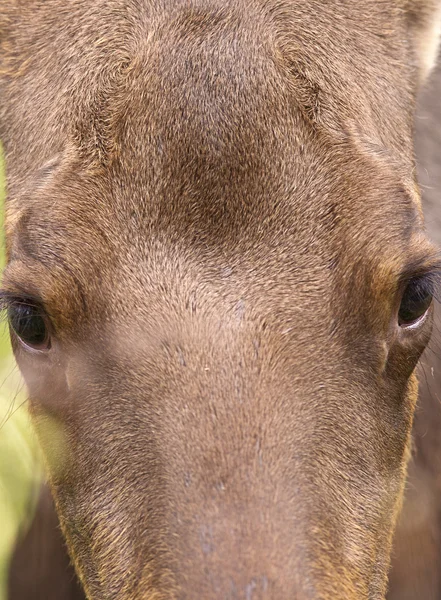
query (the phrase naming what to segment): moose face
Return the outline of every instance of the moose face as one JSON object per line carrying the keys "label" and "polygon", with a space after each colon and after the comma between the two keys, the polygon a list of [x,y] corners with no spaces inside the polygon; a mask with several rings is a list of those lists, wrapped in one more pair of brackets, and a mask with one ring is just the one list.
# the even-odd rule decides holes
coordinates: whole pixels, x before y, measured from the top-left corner
{"label": "moose face", "polygon": [[[378,64],[363,62],[371,34],[355,44],[356,70],[347,49],[313,47],[314,30],[303,34],[303,51],[283,37],[284,13],[252,14],[251,22],[237,9],[203,12],[182,8],[151,17],[147,39],[138,37],[142,19],[127,38],[104,19],[83,30],[84,55],[61,57],[37,103],[28,145],[22,145],[28,112],[9,109],[9,124],[4,135],[10,180],[7,230],[9,259],[3,286],[16,357],[28,385],[33,416],[46,455],[52,486],[68,545],[90,598],[148,599],[193,598],[383,598],[385,591],[391,538],[403,488],[416,391],[414,368],[430,336],[433,289],[439,262],[424,233],[413,172],[411,133],[413,93],[411,74],[398,46],[372,45],[371,50],[387,69],[384,81],[376,78]],[[52,93],[58,100],[53,114],[41,115],[44,144],[37,143],[38,106],[50,106]],[[24,69],[41,75],[41,56],[37,53]],[[37,18],[50,29],[49,8],[41,8]],[[61,35],[79,28],[76,12]],[[364,92],[356,81],[361,71],[366,76]],[[82,59],[92,66],[83,81]],[[20,86],[11,74],[10,94]],[[32,106],[22,88],[22,107]],[[352,82],[352,96],[341,84]],[[326,62],[332,75],[322,74]]]}

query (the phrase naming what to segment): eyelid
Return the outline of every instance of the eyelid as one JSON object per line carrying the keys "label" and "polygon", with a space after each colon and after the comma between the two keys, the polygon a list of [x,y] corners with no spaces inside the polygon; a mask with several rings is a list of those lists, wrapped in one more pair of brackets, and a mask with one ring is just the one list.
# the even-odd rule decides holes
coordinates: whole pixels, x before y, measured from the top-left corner
{"label": "eyelid", "polygon": [[23,295],[0,289],[0,311],[5,311],[18,305],[22,305],[31,307],[37,309],[39,316],[45,319],[47,326],[49,335],[53,336],[55,332],[52,318],[50,314],[39,299],[37,299],[28,295]]}
{"label": "eyelid", "polygon": [[48,347],[46,348],[38,349],[40,348],[35,348],[29,345],[25,342],[16,334],[15,335],[15,336],[18,342],[23,349],[28,353],[36,355],[43,355],[48,353],[52,346],[52,344],[50,340],[48,342]]}
{"label": "eyelid", "polygon": [[400,325],[401,329],[406,331],[408,330],[412,330],[420,328],[425,322],[426,321],[431,309],[432,303],[422,316],[420,316],[417,320],[412,323],[408,325]]}
{"label": "eyelid", "polygon": [[41,298],[37,295],[32,294],[19,287],[14,286],[15,290],[3,288],[2,290],[0,287],[0,300],[8,302],[17,299],[29,301],[30,304],[42,304]]}
{"label": "eyelid", "polygon": [[435,285],[441,282],[441,252],[435,248],[431,248],[432,252],[415,258],[404,266],[399,278],[399,282],[401,286],[406,286],[412,279],[427,277],[431,279]]}
{"label": "eyelid", "polygon": [[11,291],[3,289],[0,289],[0,310],[3,309],[3,310],[13,306],[20,305],[18,304],[29,306],[40,309],[45,316],[49,316],[47,310],[45,309],[43,301],[38,297],[32,296],[28,293],[19,291]]}

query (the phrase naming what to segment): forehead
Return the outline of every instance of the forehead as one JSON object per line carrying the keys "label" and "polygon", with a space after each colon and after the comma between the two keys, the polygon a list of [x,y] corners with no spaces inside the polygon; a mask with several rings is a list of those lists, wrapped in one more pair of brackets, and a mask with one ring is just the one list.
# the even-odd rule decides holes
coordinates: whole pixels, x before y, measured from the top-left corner
{"label": "forehead", "polygon": [[[18,219],[11,258],[36,260],[51,272],[52,281],[45,277],[39,277],[44,298],[50,293],[58,304],[60,295],[72,294],[71,279],[76,280],[86,297],[94,304],[133,303],[128,297],[133,292],[138,300],[151,301],[159,289],[156,307],[168,296],[191,298],[191,288],[205,290],[208,299],[231,293],[239,304],[242,297],[264,297],[265,302],[282,307],[287,297],[301,306],[313,306],[354,273],[392,289],[404,265],[415,252],[413,238],[420,233],[421,223],[415,203],[408,192],[386,171],[348,153],[337,157],[314,143],[305,143],[287,156],[283,150],[265,158],[264,148],[253,166],[253,157],[243,168],[242,176],[238,175],[237,164],[221,161],[208,173],[200,164],[182,165],[176,163],[174,173],[155,172],[145,157],[157,155],[158,147],[145,139],[136,160],[136,173],[124,162],[117,161],[101,173],[72,172],[70,168],[56,167],[50,180]],[[239,151],[245,153],[250,149],[245,146]]]}
{"label": "forehead", "polygon": [[[317,91],[317,73],[308,81],[294,76],[287,55],[274,41],[277,31],[265,35],[258,17],[252,16],[253,27],[246,27],[235,12],[219,10],[208,13],[180,10],[170,19],[162,19],[138,52],[109,52],[98,76],[91,75],[90,89],[77,88],[68,109],[75,112],[68,146],[47,169],[39,170],[28,190],[24,209],[15,212],[16,203],[10,203],[10,229],[17,222],[22,241],[14,250],[27,253],[49,266],[58,262],[84,273],[104,263],[159,264],[186,253],[201,267],[242,262],[276,273],[295,268],[324,275],[340,253],[349,264],[369,259],[396,261],[405,254],[413,230],[421,226],[408,180],[410,145],[397,169],[392,127],[388,149],[386,131],[375,133],[373,142],[362,132],[355,135],[346,100],[324,81]],[[349,108],[364,110],[355,88]],[[334,92],[342,110],[330,107],[326,96]]]}

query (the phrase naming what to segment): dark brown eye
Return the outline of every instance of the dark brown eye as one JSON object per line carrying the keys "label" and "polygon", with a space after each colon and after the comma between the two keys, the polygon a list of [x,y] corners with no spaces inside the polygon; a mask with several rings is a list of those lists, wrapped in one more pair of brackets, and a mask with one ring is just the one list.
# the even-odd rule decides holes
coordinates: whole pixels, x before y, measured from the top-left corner
{"label": "dark brown eye", "polygon": [[409,281],[403,295],[398,315],[398,322],[401,327],[406,327],[416,323],[428,310],[433,300],[433,283],[429,277],[417,277]]}
{"label": "dark brown eye", "polygon": [[41,308],[22,300],[13,300],[10,304],[7,310],[8,317],[11,328],[22,342],[27,346],[33,349],[40,350],[46,350],[50,348],[50,338],[47,323],[47,319]]}

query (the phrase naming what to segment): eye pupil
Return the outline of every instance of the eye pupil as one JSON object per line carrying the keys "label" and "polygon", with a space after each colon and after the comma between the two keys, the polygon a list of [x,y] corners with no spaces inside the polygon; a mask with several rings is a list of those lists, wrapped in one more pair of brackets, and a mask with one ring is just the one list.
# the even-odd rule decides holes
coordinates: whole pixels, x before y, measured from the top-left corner
{"label": "eye pupil", "polygon": [[433,283],[426,277],[415,278],[409,282],[404,292],[401,303],[398,316],[399,325],[404,327],[414,323],[427,312],[432,302],[433,296]]}
{"label": "eye pupil", "polygon": [[42,316],[41,309],[36,306],[25,304],[17,304],[11,305],[8,309],[8,316],[10,325],[18,337],[26,344],[34,348],[41,348],[48,345],[48,333],[45,318]]}

